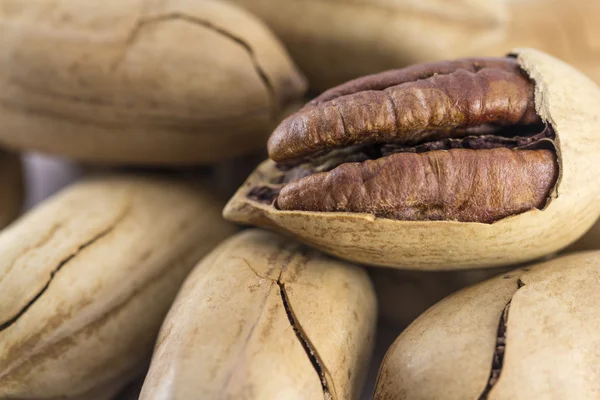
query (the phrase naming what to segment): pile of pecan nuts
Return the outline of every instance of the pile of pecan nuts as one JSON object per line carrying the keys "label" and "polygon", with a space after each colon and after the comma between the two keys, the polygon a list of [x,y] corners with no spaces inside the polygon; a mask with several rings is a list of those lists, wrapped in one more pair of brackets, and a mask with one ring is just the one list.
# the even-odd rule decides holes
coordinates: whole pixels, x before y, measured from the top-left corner
{"label": "pile of pecan nuts", "polygon": [[[0,0],[0,400],[197,400],[582,399],[600,399],[600,222],[600,89],[599,6],[584,0],[439,1],[387,0],[105,0]],[[82,170],[83,176],[24,212],[32,177],[28,168],[33,152],[69,162]]]}

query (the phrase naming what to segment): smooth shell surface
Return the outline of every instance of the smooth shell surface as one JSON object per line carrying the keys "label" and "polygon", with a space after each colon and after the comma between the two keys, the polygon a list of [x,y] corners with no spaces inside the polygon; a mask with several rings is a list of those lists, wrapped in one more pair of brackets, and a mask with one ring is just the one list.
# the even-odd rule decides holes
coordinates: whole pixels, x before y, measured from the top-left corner
{"label": "smooth shell surface", "polygon": [[279,42],[261,22],[243,10],[224,2],[208,0],[142,0],[90,2],[85,0],[0,0],[0,7],[0,143],[13,148],[40,150],[86,161],[132,164],[177,164],[208,163],[259,149],[282,114],[302,97],[306,84]]}
{"label": "smooth shell surface", "polygon": [[234,228],[220,219],[220,204],[212,199],[207,191],[185,183],[146,177],[106,177],[94,179],[69,187],[39,205],[0,234],[0,398],[5,399],[107,399],[146,367],[161,323],[182,281],[197,261],[220,241],[233,232]]}
{"label": "smooth shell surface", "polygon": [[[426,311],[402,333],[388,351],[380,370],[374,400],[409,399],[413,400],[456,399],[597,399],[600,395],[600,349],[598,337],[600,326],[599,292],[600,278],[600,251],[570,255],[504,274],[450,296]],[[500,363],[495,362],[499,378],[490,388],[488,382],[491,376],[492,359],[499,356]],[[505,339],[498,340],[499,325],[505,308]]]}
{"label": "smooth shell surface", "polygon": [[358,399],[366,373],[375,335],[376,303],[372,286],[364,270],[358,267],[332,259],[271,233],[255,230],[241,233],[225,242],[204,259],[188,277],[162,327],[150,368],[141,395],[142,400],[185,399]]}
{"label": "smooth shell surface", "polygon": [[0,228],[2,228],[15,219],[19,214],[23,206],[24,198],[23,194],[24,190],[23,176],[21,159],[18,155],[0,150]]}
{"label": "smooth shell surface", "polygon": [[599,31],[597,20],[600,15],[600,4],[586,0],[368,0],[233,0],[264,20],[284,42],[291,54],[308,77],[314,89],[323,90],[360,76],[416,63],[478,55],[496,55],[517,46],[534,47],[570,62],[600,81],[600,48],[596,39]]}
{"label": "smooth shell surface", "polygon": [[270,205],[249,198],[248,194],[256,187],[264,186],[269,179],[279,173],[274,162],[266,161],[253,173],[230,201],[224,211],[225,217],[234,221],[253,224],[290,233],[301,240],[338,257],[363,264],[430,270],[458,269],[510,265],[539,258],[562,249],[584,234],[600,215],[600,176],[594,172],[600,168],[600,142],[596,129],[600,121],[600,90],[597,85],[568,65],[534,49],[515,50],[519,64],[536,84],[535,100],[537,113],[555,129],[558,146],[558,159],[561,175],[548,203],[543,210],[535,209],[488,224],[447,221],[405,221],[375,217],[371,214],[325,212],[281,211]]}

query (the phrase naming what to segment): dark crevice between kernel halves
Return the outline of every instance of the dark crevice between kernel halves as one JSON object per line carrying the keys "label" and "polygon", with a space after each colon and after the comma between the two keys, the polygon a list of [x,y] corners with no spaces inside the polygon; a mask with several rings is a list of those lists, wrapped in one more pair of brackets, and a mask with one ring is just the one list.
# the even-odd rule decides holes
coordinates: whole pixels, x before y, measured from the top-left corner
{"label": "dark crevice between kernel halves", "polygon": [[284,185],[319,172],[327,172],[344,163],[353,162],[363,162],[369,160],[374,160],[398,153],[421,153],[431,151],[457,149],[470,149],[474,150],[483,149],[506,148],[518,150],[539,150],[544,149],[556,152],[554,128],[546,122],[532,125],[509,127],[495,130],[491,127],[484,126],[476,128],[484,135],[471,135],[461,138],[450,138],[409,146],[391,143],[379,143],[362,146],[355,146],[344,149],[338,149],[306,159],[303,163],[294,165],[276,163],[277,174],[271,177],[270,181],[264,182],[269,185],[252,187],[246,196],[255,201],[266,204],[273,204]]}
{"label": "dark crevice between kernel halves", "polygon": [[490,127],[476,127],[486,134],[471,135],[460,138],[449,138],[427,142],[411,146],[393,143],[379,143],[363,146],[356,146],[305,159],[303,163],[297,165],[277,164],[277,169],[283,172],[283,177],[271,182],[272,184],[288,183],[303,177],[319,172],[327,172],[344,163],[351,162],[360,162],[377,159],[398,153],[421,153],[440,150],[462,149],[481,150],[486,149],[505,148],[517,150],[538,150],[545,149],[555,151],[555,133],[551,126],[543,123],[525,126],[516,126],[495,130]]}
{"label": "dark crevice between kernel halves", "polygon": [[[516,292],[504,308],[499,321],[494,352],[490,374],[485,388],[477,400],[487,400],[491,391],[500,378],[502,372],[507,343],[507,325],[512,299],[516,293]],[[522,281],[519,277],[517,281],[517,291],[526,285]]]}

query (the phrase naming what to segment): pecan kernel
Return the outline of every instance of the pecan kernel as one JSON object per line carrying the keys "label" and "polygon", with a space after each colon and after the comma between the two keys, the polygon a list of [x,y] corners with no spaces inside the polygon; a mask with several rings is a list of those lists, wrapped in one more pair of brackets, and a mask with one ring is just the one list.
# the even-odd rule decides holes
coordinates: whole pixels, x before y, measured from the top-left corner
{"label": "pecan kernel", "polygon": [[542,121],[535,111],[534,85],[512,58],[497,59],[463,60],[424,65],[365,77],[326,92],[283,122],[269,140],[269,155],[284,171],[278,182],[271,182],[280,191],[269,197],[279,209],[287,210],[368,213],[381,217],[402,220],[448,220],[489,223],[533,209],[544,209],[559,176],[554,129]]}

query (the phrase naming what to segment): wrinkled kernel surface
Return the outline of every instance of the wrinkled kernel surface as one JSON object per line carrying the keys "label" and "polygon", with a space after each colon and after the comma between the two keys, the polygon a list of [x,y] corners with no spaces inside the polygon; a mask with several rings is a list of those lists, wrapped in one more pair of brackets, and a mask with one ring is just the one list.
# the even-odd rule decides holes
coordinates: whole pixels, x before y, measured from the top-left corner
{"label": "wrinkled kernel surface", "polygon": [[269,140],[269,154],[283,172],[268,188],[253,188],[248,195],[256,200],[271,203],[282,210],[369,213],[379,217],[403,220],[447,220],[489,223],[533,209],[544,209],[559,176],[554,130],[535,113],[534,85],[512,58],[498,59],[463,60],[418,66],[365,77],[325,92],[279,126]]}
{"label": "wrinkled kernel surface", "polygon": [[[412,154],[397,153],[387,157],[362,163],[351,163],[343,164],[329,172],[318,173],[286,185],[281,191],[276,203],[281,209],[299,210],[366,212],[381,217],[403,220],[450,220],[491,223],[499,219],[535,208],[543,208],[547,199],[548,189],[556,179],[557,171],[553,153],[548,150],[521,150],[515,151],[501,148],[489,150],[472,150],[460,149]],[[541,179],[530,179],[536,176]]]}

